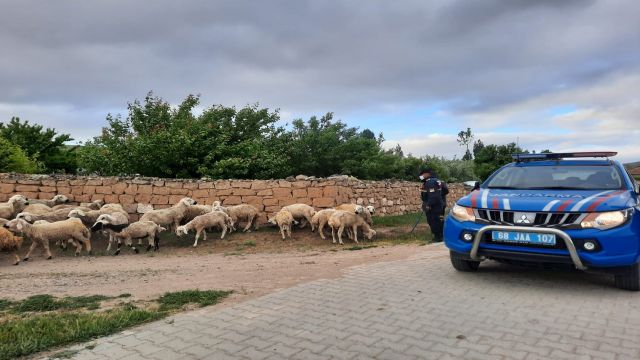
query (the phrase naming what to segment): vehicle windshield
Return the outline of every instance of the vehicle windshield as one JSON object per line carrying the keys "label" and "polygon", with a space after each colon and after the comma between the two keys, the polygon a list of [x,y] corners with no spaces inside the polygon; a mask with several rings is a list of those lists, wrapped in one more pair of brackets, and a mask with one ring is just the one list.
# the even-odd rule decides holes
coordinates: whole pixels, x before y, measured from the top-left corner
{"label": "vehicle windshield", "polygon": [[614,166],[608,165],[604,166],[590,165],[584,165],[568,166],[515,166],[503,168],[482,186],[489,188],[516,189],[554,189],[561,190],[565,189],[570,190],[610,190],[621,189],[623,186],[623,182],[619,172]]}

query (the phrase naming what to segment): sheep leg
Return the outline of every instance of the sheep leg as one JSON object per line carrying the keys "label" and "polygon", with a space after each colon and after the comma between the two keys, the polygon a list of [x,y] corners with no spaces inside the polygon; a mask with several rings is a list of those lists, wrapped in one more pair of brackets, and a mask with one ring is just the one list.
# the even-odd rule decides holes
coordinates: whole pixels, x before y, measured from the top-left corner
{"label": "sheep leg", "polygon": [[13,253],[14,258],[15,256],[15,261],[13,265],[18,265],[20,261],[20,256],[19,258],[18,252],[16,249]]}
{"label": "sheep leg", "polygon": [[28,261],[30,257],[30,256],[33,251],[37,246],[37,240],[33,240],[32,244],[31,244],[29,249],[27,253],[23,259],[23,261]]}
{"label": "sheep leg", "polygon": [[109,236],[108,246],[106,250],[107,252],[110,251],[112,244],[114,240],[114,237],[112,233],[110,233]]}
{"label": "sheep leg", "polygon": [[224,239],[224,237],[226,234],[227,230],[227,226],[224,224],[222,224],[222,233],[220,239]]}
{"label": "sheep leg", "polygon": [[327,222],[325,222],[321,220],[319,223],[318,227],[318,231],[320,235],[320,237],[324,240],[326,239],[324,234],[323,231],[324,227],[326,223]]}
{"label": "sheep leg", "polygon": [[249,229],[251,228],[254,216],[253,216],[249,218],[247,224],[243,230],[243,232],[248,232],[252,231]]}
{"label": "sheep leg", "polygon": [[353,229],[354,240],[356,244],[358,243],[357,236],[357,225],[355,225],[351,228]]}
{"label": "sheep leg", "polygon": [[52,255],[49,248],[49,242],[50,241],[47,240],[43,241],[43,245],[47,259],[48,260],[52,259]]}
{"label": "sheep leg", "polygon": [[194,241],[193,247],[197,247],[198,240],[201,232],[202,232],[202,229],[197,229],[195,237],[195,243]]}
{"label": "sheep leg", "polygon": [[305,227],[306,226],[308,221],[307,218],[302,218],[300,221],[299,228],[301,229]]}
{"label": "sheep leg", "polygon": [[280,226],[280,230],[282,237],[283,241],[284,240],[286,239],[285,232],[285,228],[284,226]]}
{"label": "sheep leg", "polygon": [[335,231],[334,227],[332,226],[331,225],[332,236],[333,244],[336,244]]}
{"label": "sheep leg", "polygon": [[72,241],[76,248],[75,255],[76,257],[80,255],[82,249],[83,243],[82,245],[82,241],[74,239],[72,239]]}
{"label": "sheep leg", "polygon": [[342,234],[343,234],[345,227],[343,223],[339,228],[338,231],[338,236],[339,244],[343,244],[342,238]]}

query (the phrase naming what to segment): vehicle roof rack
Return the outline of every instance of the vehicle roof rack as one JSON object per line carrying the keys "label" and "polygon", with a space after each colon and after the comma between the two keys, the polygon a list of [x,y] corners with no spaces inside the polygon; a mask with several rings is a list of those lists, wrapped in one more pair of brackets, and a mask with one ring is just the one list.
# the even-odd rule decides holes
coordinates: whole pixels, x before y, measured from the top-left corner
{"label": "vehicle roof rack", "polygon": [[572,152],[568,153],[544,153],[532,154],[526,153],[512,154],[512,158],[518,162],[528,161],[543,160],[557,160],[567,158],[608,158],[617,155],[617,152]]}

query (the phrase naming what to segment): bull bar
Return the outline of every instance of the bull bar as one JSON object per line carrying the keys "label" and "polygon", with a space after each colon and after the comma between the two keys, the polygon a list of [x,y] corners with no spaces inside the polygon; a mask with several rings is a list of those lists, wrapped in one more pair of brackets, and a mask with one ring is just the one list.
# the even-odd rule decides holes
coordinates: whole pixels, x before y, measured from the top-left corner
{"label": "bull bar", "polygon": [[518,226],[509,226],[489,225],[480,229],[475,235],[470,253],[470,258],[475,261],[479,261],[484,260],[484,257],[478,255],[479,250],[479,246],[485,233],[489,231],[515,231],[533,233],[554,234],[558,238],[563,240],[569,253],[571,259],[575,267],[580,270],[586,270],[587,268],[580,259],[575,246],[569,235],[563,231],[551,228],[541,228]]}

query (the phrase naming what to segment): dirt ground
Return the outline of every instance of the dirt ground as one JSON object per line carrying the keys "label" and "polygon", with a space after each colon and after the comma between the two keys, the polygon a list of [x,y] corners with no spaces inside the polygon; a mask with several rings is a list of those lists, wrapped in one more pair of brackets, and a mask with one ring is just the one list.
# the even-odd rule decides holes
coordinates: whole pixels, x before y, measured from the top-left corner
{"label": "dirt ground", "polygon": [[[124,247],[120,256],[111,256],[105,252],[106,242],[104,238],[93,237],[94,256],[72,257],[73,250],[52,249],[55,258],[47,261],[37,249],[29,262],[22,262],[17,266],[12,266],[8,254],[0,254],[0,298],[19,299],[38,294],[51,294],[55,296],[96,294],[111,296],[128,293],[138,300],[154,298],[166,292],[190,289],[207,289],[234,290],[234,295],[224,303],[229,304],[255,297],[297,284],[323,278],[332,278],[340,276],[346,268],[370,263],[405,259],[422,249],[417,241],[399,244],[396,236],[408,233],[409,227],[379,229],[378,241],[360,243],[364,248],[352,248],[356,244],[350,241],[342,245],[332,245],[330,232],[327,240],[320,239],[317,233],[311,233],[308,229],[294,230],[294,240],[283,241],[274,229],[265,229],[247,234],[235,233],[222,240],[218,239],[219,234],[212,234],[207,241],[200,241],[197,248],[192,247],[193,235],[178,238],[171,234],[163,234],[159,252],[144,252],[144,245],[140,254],[136,254]],[[426,236],[426,229],[421,226],[417,237]],[[28,242],[23,245],[22,256],[29,246]]]}

